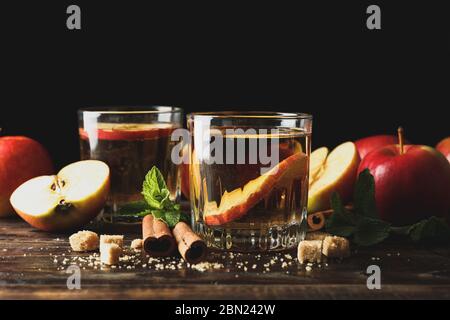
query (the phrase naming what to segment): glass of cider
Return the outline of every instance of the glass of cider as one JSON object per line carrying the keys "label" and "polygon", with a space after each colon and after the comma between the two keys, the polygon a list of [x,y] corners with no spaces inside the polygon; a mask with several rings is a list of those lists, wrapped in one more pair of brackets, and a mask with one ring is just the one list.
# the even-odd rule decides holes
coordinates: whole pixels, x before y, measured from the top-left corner
{"label": "glass of cider", "polygon": [[281,251],[296,247],[306,234],[306,224],[310,150],[311,146],[312,115],[298,113],[258,112],[218,112],[216,113],[191,113],[187,118],[190,135],[189,154],[190,196],[192,216],[192,225],[195,231],[202,236],[210,248],[244,252]]}
{"label": "glass of cider", "polygon": [[143,181],[147,172],[155,165],[162,172],[173,200],[177,200],[180,195],[180,178],[178,168],[171,160],[171,152],[176,142],[171,141],[171,133],[176,129],[181,127],[182,116],[182,109],[168,106],[149,106],[147,107],[113,107],[87,108],[78,110],[80,147],[82,160],[89,159],[101,160],[109,165],[111,172],[111,183],[109,199],[101,217],[103,222],[116,224],[121,223],[128,224],[139,223],[142,218],[128,214],[121,214],[122,208],[132,203],[139,203],[143,198],[141,193]]}

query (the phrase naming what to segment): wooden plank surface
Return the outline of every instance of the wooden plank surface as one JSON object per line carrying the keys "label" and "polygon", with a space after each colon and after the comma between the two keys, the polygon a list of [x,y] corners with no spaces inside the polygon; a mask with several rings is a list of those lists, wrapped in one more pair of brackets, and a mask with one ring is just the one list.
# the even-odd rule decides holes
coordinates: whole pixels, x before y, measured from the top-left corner
{"label": "wooden plank surface", "polygon": [[[388,298],[407,299],[450,298],[450,248],[429,248],[406,244],[391,243],[372,248],[359,249],[350,258],[343,261],[329,261],[320,267],[314,266],[310,272],[295,260],[295,252],[262,255],[258,258],[253,255],[212,252],[209,256],[209,261],[220,266],[216,269],[201,271],[185,264],[177,257],[151,262],[145,254],[129,252],[130,261],[121,261],[121,268],[101,267],[95,264],[96,258],[87,253],[80,254],[71,252],[67,234],[53,234],[37,231],[18,219],[0,220],[0,299],[194,299],[350,299],[363,298],[384,299]],[[367,279],[366,268],[373,263],[381,267],[382,290],[368,290],[366,284]],[[80,265],[81,277],[81,290],[68,290],[66,283],[69,275],[65,269],[72,264]],[[127,233],[125,237],[127,246],[139,234]],[[80,257],[87,261],[82,262]]]}

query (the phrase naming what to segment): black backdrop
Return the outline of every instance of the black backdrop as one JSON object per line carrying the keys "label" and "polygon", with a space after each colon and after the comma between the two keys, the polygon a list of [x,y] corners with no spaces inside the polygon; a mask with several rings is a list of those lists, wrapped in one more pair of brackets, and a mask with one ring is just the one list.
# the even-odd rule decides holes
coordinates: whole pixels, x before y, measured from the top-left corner
{"label": "black backdrop", "polygon": [[[448,110],[450,105],[449,90],[450,31],[448,13],[437,4],[445,1],[422,1],[414,4],[410,1],[339,1],[239,1],[185,1],[181,4],[167,1],[121,1],[116,4],[98,1],[17,2],[13,5],[2,4],[2,101],[0,123],[4,134],[21,134],[34,137],[47,145],[58,167],[78,157],[76,108],[92,105],[110,105],[157,104],[182,106],[187,112],[206,110],[240,109],[308,112],[314,114],[313,146],[333,146],[341,142],[379,133],[395,132],[398,125],[404,125],[408,139],[416,143],[435,145],[438,140],[450,134]],[[382,30],[368,31],[365,25],[367,5],[374,3],[380,5],[382,12]],[[82,31],[66,30],[66,6],[77,3],[82,9]]]}

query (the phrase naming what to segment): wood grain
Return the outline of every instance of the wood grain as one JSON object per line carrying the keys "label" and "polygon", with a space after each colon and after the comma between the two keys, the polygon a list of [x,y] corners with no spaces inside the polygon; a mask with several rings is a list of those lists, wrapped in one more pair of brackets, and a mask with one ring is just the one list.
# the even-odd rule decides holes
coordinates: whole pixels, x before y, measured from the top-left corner
{"label": "wood grain", "polygon": [[[210,254],[209,261],[222,263],[223,268],[202,272],[192,269],[181,263],[179,257],[170,258],[171,263],[183,265],[177,270],[159,270],[149,264],[145,254],[136,254],[133,269],[92,268],[84,264],[85,269],[81,268],[81,290],[68,290],[66,284],[68,275],[64,269],[79,255],[70,251],[67,234],[53,234],[37,231],[18,219],[0,220],[0,299],[358,299],[362,298],[375,299],[450,299],[450,248],[427,248],[410,244],[393,242],[371,248],[360,249],[344,262],[329,261],[320,268],[315,266],[312,271],[308,271],[294,260],[285,259],[284,254],[274,254],[262,255],[259,260],[252,255],[241,255],[231,258],[229,254],[214,252]],[[374,264],[379,265],[382,273],[382,290],[368,290],[366,286],[367,276],[365,272],[368,266]],[[127,246],[138,235],[128,232],[125,236]],[[291,263],[288,267],[282,268],[281,258]],[[70,260],[66,265],[61,264],[64,259]],[[295,259],[295,252],[288,253]],[[86,259],[90,254],[81,254]],[[276,263],[269,264],[276,257]],[[268,263],[270,271],[265,270]],[[58,262],[54,262],[55,255]]]}

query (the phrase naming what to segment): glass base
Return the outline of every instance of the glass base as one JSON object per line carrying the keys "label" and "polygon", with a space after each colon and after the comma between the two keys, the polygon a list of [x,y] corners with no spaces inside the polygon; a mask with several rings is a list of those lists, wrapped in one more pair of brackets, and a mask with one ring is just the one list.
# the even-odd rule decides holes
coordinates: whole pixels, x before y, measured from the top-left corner
{"label": "glass base", "polygon": [[203,238],[209,248],[221,250],[243,252],[255,252],[282,251],[296,248],[299,242],[305,239],[307,229],[303,223],[293,223],[281,226],[274,225],[266,229],[254,229],[248,228],[244,229],[213,227],[206,226],[205,224],[197,222],[193,224],[193,230]]}

